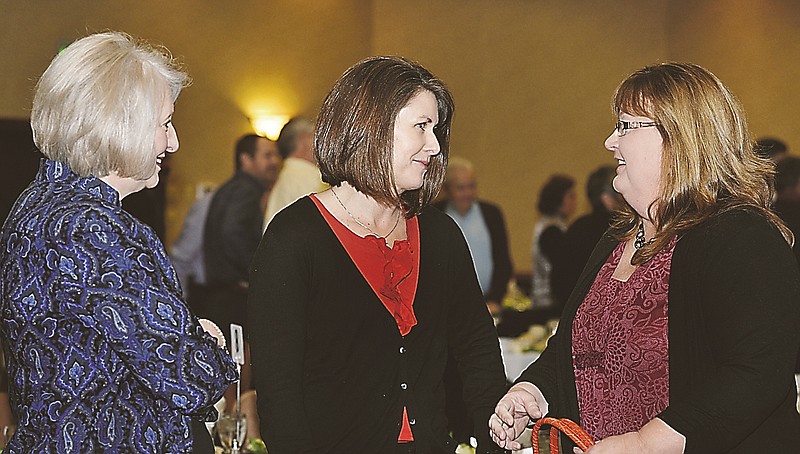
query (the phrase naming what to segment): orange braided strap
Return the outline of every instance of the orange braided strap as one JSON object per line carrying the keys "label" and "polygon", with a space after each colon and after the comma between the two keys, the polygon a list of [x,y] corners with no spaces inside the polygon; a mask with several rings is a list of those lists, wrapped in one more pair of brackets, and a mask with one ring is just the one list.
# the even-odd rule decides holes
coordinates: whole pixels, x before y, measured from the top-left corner
{"label": "orange braided strap", "polygon": [[550,429],[550,454],[559,454],[559,441],[558,436],[559,430],[566,435],[582,450],[586,450],[595,444],[589,435],[579,426],[571,420],[564,418],[560,419],[545,417],[538,420],[535,424],[532,430],[532,442],[534,450],[534,454],[540,454],[539,439],[539,433],[541,426],[547,424],[558,430]]}

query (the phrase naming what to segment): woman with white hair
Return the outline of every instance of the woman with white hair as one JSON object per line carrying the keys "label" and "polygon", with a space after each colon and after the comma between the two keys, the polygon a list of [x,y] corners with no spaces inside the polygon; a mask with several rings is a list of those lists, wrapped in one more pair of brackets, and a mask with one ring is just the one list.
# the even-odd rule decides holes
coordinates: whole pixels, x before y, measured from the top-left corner
{"label": "woman with white hair", "polygon": [[31,118],[34,141],[45,157],[33,181],[17,200],[0,232],[0,330],[8,364],[10,404],[18,420],[18,430],[6,448],[8,452],[212,452],[210,436],[202,423],[216,416],[212,406],[237,376],[233,362],[222,347],[221,334],[212,323],[199,321],[184,303],[176,275],[162,244],[151,229],[122,209],[121,200],[129,194],[157,185],[163,157],[179,148],[172,120],[175,99],[189,80],[168,53],[118,32],[95,34],[76,41],[55,57],[37,84]]}

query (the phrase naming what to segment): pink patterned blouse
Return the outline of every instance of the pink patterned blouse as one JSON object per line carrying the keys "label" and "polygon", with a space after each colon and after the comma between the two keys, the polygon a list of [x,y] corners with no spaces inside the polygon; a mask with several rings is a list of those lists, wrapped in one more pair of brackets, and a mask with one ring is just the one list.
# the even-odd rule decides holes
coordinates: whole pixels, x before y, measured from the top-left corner
{"label": "pink patterned blouse", "polygon": [[667,407],[669,403],[668,331],[668,290],[671,261],[676,241],[674,238],[669,245],[650,260],[639,266],[624,283],[611,277],[623,253],[624,243],[620,243],[600,270],[591,288],[576,314],[572,330],[572,350],[581,426],[596,440],[638,430]]}

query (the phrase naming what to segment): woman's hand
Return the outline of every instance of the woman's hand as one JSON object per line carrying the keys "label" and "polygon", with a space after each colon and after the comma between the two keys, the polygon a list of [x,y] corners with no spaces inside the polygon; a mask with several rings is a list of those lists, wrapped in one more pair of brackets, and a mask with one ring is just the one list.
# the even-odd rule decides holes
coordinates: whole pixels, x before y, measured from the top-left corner
{"label": "woman's hand", "polygon": [[[640,431],[626,433],[621,435],[609,437],[600,441],[586,451],[585,454],[682,454],[685,447],[685,437],[670,427],[659,418],[655,418],[644,426]],[[574,453],[579,454],[585,453],[575,447]]]}
{"label": "woman's hand", "polygon": [[513,386],[497,404],[494,413],[490,418],[488,423],[492,440],[503,449],[519,450],[523,446],[515,440],[520,437],[530,420],[540,418],[546,413],[548,405],[538,388],[531,384],[523,382]]}

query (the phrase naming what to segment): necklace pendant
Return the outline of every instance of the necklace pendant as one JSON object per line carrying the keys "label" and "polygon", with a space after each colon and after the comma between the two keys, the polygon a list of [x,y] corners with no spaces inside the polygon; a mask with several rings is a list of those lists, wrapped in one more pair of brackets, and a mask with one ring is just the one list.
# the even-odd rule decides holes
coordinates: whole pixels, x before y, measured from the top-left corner
{"label": "necklace pendant", "polygon": [[655,237],[649,240],[645,241],[645,235],[643,222],[640,222],[635,238],[634,245],[635,249],[638,250],[645,246],[654,243]]}

